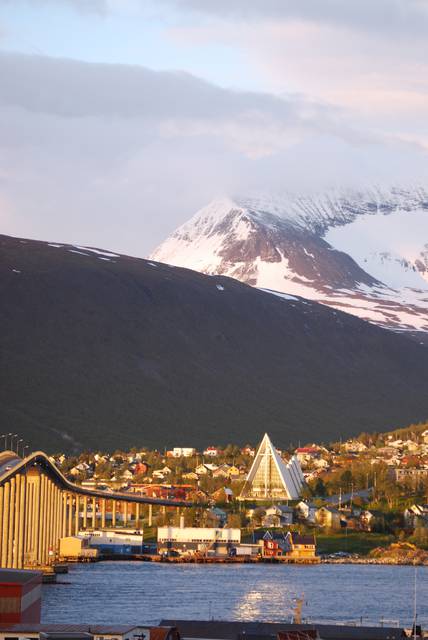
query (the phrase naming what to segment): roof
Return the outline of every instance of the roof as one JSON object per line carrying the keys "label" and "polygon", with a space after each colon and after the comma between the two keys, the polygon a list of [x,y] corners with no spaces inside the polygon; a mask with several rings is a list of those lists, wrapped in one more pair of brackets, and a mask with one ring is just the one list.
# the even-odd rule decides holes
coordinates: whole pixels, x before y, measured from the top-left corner
{"label": "roof", "polygon": [[292,536],[293,544],[306,545],[315,545],[315,537],[312,535],[302,535],[294,533],[292,533]]}
{"label": "roof", "polygon": [[150,640],[166,640],[171,631],[175,629],[175,627],[171,626],[159,626],[157,627],[151,627],[150,630]]}
{"label": "roof", "polygon": [[215,621],[161,620],[160,625],[176,626],[182,638],[200,638],[222,640],[237,640],[241,634],[257,636],[261,639],[270,640],[280,632],[291,632],[312,630],[316,629],[323,640],[398,640],[406,637],[403,628],[387,627],[373,627],[312,624],[313,625],[257,622],[235,622]]}
{"label": "roof", "polygon": [[25,584],[34,580],[42,577],[42,573],[38,571],[22,570],[4,569],[0,569],[0,584]]}
{"label": "roof", "polygon": [[62,632],[50,631],[48,632],[40,632],[40,639],[48,638],[51,640],[93,640],[93,635],[88,632]]}
{"label": "roof", "polygon": [[296,631],[292,631],[278,632],[277,636],[277,640],[308,640],[312,639],[314,640],[319,637],[317,629],[307,629],[303,631],[298,630]]}
{"label": "roof", "polygon": [[99,635],[117,635],[124,634],[134,629],[143,627],[148,629],[148,625],[142,624],[129,624],[107,625],[92,625],[85,623],[52,624],[48,623],[29,623],[7,624],[0,624],[0,633],[5,631],[9,632],[24,633],[87,633]]}

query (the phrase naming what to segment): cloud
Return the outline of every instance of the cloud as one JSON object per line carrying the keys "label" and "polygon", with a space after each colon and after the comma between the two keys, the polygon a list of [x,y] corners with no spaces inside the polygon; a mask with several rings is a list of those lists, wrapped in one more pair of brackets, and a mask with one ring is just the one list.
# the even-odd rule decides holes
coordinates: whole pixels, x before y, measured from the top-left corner
{"label": "cloud", "polygon": [[225,0],[160,0],[164,7],[177,11],[181,19],[169,28],[170,37],[185,48],[187,42],[199,46],[226,46],[239,51],[255,81],[272,93],[295,92],[318,103],[324,102],[345,110],[360,128],[415,141],[426,138],[426,114],[428,107],[428,3],[420,0],[327,0],[236,0],[232,3]]}
{"label": "cloud", "polygon": [[267,147],[272,140],[272,151],[280,144],[287,144],[287,134],[294,141],[298,138],[314,132],[330,133],[347,138],[355,134],[336,109],[304,100],[298,96],[280,97],[263,93],[238,91],[221,88],[184,72],[156,71],[137,66],[85,63],[71,60],[3,53],[0,56],[0,72],[2,79],[2,90],[0,94],[0,106],[7,108],[18,108],[34,114],[45,114],[68,119],[79,118],[138,120],[134,125],[139,134],[146,129],[162,137],[217,135],[223,131],[225,141],[231,140],[235,146],[241,136],[245,148],[251,148],[251,138],[264,138]]}
{"label": "cloud", "polygon": [[331,184],[414,176],[426,162],[426,155],[410,141],[397,139],[360,126],[345,111],[295,95],[278,96],[262,93],[223,89],[184,72],[163,72],[123,65],[92,64],[62,59],[1,53],[0,58],[2,89],[0,96],[0,202],[7,203],[8,215],[2,221],[2,233],[102,246],[136,255],[145,255],[177,225],[212,198],[225,193],[234,194],[251,190],[314,189]]}
{"label": "cloud", "polygon": [[5,4],[25,4],[32,5],[36,7],[58,7],[60,4],[82,13],[94,13],[102,15],[106,14],[108,10],[108,4],[107,0],[0,0]]}
{"label": "cloud", "polygon": [[224,20],[245,21],[258,23],[271,21],[290,22],[302,21],[318,24],[338,25],[346,28],[377,32],[377,37],[393,32],[403,35],[417,35],[425,39],[428,22],[428,6],[424,0],[345,0],[322,0],[256,0],[203,0],[157,0],[165,4],[186,12],[191,11],[196,13],[215,16]]}

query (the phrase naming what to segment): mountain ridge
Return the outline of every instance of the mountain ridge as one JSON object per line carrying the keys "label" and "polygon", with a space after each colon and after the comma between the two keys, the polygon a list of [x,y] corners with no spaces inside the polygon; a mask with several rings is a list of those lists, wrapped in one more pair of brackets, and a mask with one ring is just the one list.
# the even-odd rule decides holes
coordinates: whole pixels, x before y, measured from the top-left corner
{"label": "mountain ridge", "polygon": [[144,446],[158,447],[190,444],[197,447],[220,441],[257,441],[267,429],[280,447],[287,447],[290,442],[334,439],[426,419],[428,412],[426,389],[428,348],[328,307],[290,295],[279,298],[226,277],[206,275],[100,249],[0,236],[0,336],[0,420],[5,430],[18,433],[33,445],[49,451]]}
{"label": "mountain ridge", "polygon": [[174,232],[149,255],[151,259],[197,270],[203,273],[228,275],[244,282],[264,289],[298,295],[344,310],[385,327],[400,330],[428,332],[428,193],[420,187],[413,191],[396,189],[388,193],[378,190],[346,196],[285,199],[218,199],[203,208]]}

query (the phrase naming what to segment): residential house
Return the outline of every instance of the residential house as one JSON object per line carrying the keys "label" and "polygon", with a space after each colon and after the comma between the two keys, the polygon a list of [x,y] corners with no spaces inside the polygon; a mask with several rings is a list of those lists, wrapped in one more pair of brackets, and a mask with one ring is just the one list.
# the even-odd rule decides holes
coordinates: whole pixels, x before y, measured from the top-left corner
{"label": "residential house", "polygon": [[153,478],[162,479],[163,479],[172,473],[172,470],[168,467],[166,466],[161,469],[153,471]]}
{"label": "residential house", "polygon": [[319,562],[319,558],[316,555],[316,543],[314,535],[301,535],[295,532],[288,532],[285,534],[274,534],[269,531],[262,536],[259,542],[262,548],[262,555],[265,557],[272,557],[283,558],[289,561],[294,561]]}
{"label": "residential house", "polygon": [[135,474],[138,475],[144,475],[148,474],[150,467],[150,466],[147,462],[143,461],[138,461],[135,467]]}
{"label": "residential house", "polygon": [[226,487],[222,487],[217,490],[211,494],[211,497],[215,502],[220,503],[228,503],[232,502],[234,496],[233,492],[230,488]]}
{"label": "residential house", "polygon": [[240,473],[238,468],[232,465],[226,464],[222,464],[212,474],[214,478],[229,478],[233,475],[239,477]]}
{"label": "residential house", "polygon": [[213,446],[209,446],[203,451],[203,455],[205,456],[212,457],[216,457],[220,455],[221,455],[222,451],[218,448]]}
{"label": "residential house", "polygon": [[415,504],[407,508],[404,512],[404,520],[407,528],[414,529],[416,526],[418,521],[425,520],[428,522],[428,504]]}
{"label": "residential house", "polygon": [[182,457],[191,457],[195,455],[196,455],[196,450],[195,448],[187,447],[175,447],[171,450],[167,452],[167,457],[173,457],[177,458]]}
{"label": "residential house", "polygon": [[341,521],[340,512],[336,509],[331,507],[321,506],[317,511],[315,515],[315,521],[319,526],[324,527],[330,529],[341,529]]}
{"label": "residential house", "polygon": [[293,515],[294,511],[293,508],[286,505],[274,505],[265,509],[265,515],[262,520],[262,527],[282,527],[291,525],[293,522]]}
{"label": "residential house", "polygon": [[196,472],[192,471],[190,472],[189,472],[182,474],[182,478],[186,480],[192,480],[197,481],[199,478],[198,474]]}
{"label": "residential house", "polygon": [[300,447],[295,450],[295,454],[298,460],[302,464],[306,464],[312,461],[320,456],[320,449],[315,445],[308,447]]}
{"label": "residential house", "polygon": [[359,516],[360,522],[360,528],[366,531],[373,531],[377,529],[383,528],[385,523],[384,519],[384,515],[381,511],[367,510],[363,510]]}
{"label": "residential house", "polygon": [[207,511],[206,514],[207,519],[214,523],[217,526],[222,527],[226,525],[227,519],[227,514],[224,510],[217,507],[213,507]]}
{"label": "residential house", "polygon": [[198,476],[202,475],[206,475],[211,476],[218,468],[218,466],[212,463],[202,463],[195,468],[195,472]]}
{"label": "residential house", "polygon": [[90,465],[84,462],[82,462],[77,465],[70,470],[69,473],[71,476],[76,477],[80,475],[81,474],[85,474],[91,471],[92,471],[92,469]]}
{"label": "residential house", "polygon": [[318,506],[312,503],[309,503],[305,501],[301,501],[295,506],[297,518],[313,524],[316,522],[316,514],[318,510]]}
{"label": "residential house", "polygon": [[289,531],[286,535],[285,539],[287,547],[286,548],[286,555],[291,559],[296,560],[317,561],[316,552],[316,543],[315,536],[311,535],[302,535],[296,532]]}
{"label": "residential house", "polygon": [[317,458],[319,459],[314,459],[312,464],[316,469],[321,470],[327,470],[330,466],[329,462],[324,458]]}
{"label": "residential house", "polygon": [[361,453],[367,450],[367,446],[364,443],[354,439],[353,439],[346,441],[343,446],[344,450],[349,453]]}

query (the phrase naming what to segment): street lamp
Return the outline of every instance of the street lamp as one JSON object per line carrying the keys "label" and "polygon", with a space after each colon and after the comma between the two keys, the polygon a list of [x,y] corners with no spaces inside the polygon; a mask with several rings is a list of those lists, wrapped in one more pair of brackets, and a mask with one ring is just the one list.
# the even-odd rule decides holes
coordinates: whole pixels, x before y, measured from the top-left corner
{"label": "street lamp", "polygon": [[25,458],[26,454],[26,450],[29,449],[29,445],[24,445],[23,448],[23,458]]}
{"label": "street lamp", "polygon": [[6,448],[6,442],[7,436],[6,434],[2,434],[1,436],[0,434],[0,438],[4,439],[4,448],[3,450],[7,449]]}
{"label": "street lamp", "polygon": [[22,438],[18,440],[16,444],[16,452],[18,456],[19,454],[19,447],[22,442],[23,444],[23,440]]}
{"label": "street lamp", "polygon": [[18,434],[8,434],[11,435],[11,439],[10,448],[11,451],[14,451],[13,439],[16,438],[18,438]]}

